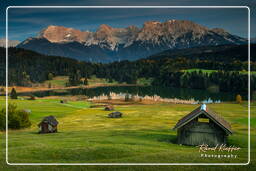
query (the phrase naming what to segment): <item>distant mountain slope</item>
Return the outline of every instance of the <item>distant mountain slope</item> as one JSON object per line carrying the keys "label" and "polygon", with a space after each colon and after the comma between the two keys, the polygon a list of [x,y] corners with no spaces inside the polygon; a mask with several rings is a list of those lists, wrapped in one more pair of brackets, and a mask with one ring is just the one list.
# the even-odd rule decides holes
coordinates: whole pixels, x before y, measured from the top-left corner
{"label": "distant mountain slope", "polygon": [[71,28],[67,28],[60,26],[49,26],[41,31],[37,37],[27,39],[18,45],[17,47],[33,50],[43,54],[52,55],[64,56],[87,61],[104,62],[108,62],[120,60],[135,60],[169,49],[180,49],[201,46],[228,44],[242,44],[247,42],[245,39],[231,34],[220,28],[210,29],[190,21],[182,20],[169,20],[163,23],[154,21],[145,22],[142,28],[139,28],[135,26],[130,26],[126,28],[113,28],[105,24],[101,25],[96,32],[82,31]]}
{"label": "distant mountain slope", "polygon": [[[217,46],[208,46],[196,47],[184,49],[168,50],[152,55],[147,58],[151,59],[158,60],[166,58],[173,58],[182,57],[192,59],[202,59],[220,61],[233,61],[237,60],[242,61],[247,61],[248,59],[248,45],[219,45]],[[251,44],[251,51],[250,49],[251,55],[251,61],[256,61],[256,44]]]}
{"label": "distant mountain slope", "polygon": [[[8,43],[9,48],[10,47],[14,47],[18,45],[20,42],[21,41],[15,40],[9,40]],[[6,39],[5,38],[1,38],[0,41],[0,47],[6,47]]]}

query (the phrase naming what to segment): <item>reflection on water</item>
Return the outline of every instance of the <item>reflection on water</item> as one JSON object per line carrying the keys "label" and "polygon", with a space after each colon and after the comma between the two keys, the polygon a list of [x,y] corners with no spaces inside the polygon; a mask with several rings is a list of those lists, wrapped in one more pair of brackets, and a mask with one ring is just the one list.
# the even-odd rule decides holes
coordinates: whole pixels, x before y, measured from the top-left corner
{"label": "reflection on water", "polygon": [[[235,95],[237,94],[227,93],[215,93],[204,90],[189,89],[177,88],[164,87],[144,86],[111,86],[107,87],[87,88],[77,88],[58,91],[59,90],[50,90],[46,91],[34,92],[32,94],[38,97],[51,96],[74,95],[84,95],[88,97],[89,98],[91,98],[104,95],[109,95],[110,93],[136,95],[143,97],[148,96],[158,96],[162,98],[173,99],[191,100],[192,99],[196,101],[207,103],[216,103],[224,101],[234,101],[235,99]],[[19,95],[25,95],[30,94],[32,93],[19,93]],[[246,95],[243,95],[244,99],[247,99]]]}

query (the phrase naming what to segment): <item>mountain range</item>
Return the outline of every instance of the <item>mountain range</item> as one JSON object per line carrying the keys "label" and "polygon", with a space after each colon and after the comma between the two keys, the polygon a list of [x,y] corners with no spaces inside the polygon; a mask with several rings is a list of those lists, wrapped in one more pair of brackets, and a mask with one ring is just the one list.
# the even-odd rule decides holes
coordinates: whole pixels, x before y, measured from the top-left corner
{"label": "mountain range", "polygon": [[63,27],[64,26],[55,26],[51,25],[39,32],[39,34],[35,37],[31,37],[20,43],[17,47],[32,50],[43,54],[69,57],[84,61],[103,62],[109,62],[121,60],[136,60],[142,58],[170,49],[181,49],[201,46],[231,44],[243,44],[247,42],[247,40],[238,36],[231,34],[220,28],[211,29],[193,22],[185,20],[169,20],[164,22],[152,21],[145,22],[141,28],[135,26],[131,26],[124,28],[114,28],[103,23],[95,32],[85,31],[81,31],[76,29]]}

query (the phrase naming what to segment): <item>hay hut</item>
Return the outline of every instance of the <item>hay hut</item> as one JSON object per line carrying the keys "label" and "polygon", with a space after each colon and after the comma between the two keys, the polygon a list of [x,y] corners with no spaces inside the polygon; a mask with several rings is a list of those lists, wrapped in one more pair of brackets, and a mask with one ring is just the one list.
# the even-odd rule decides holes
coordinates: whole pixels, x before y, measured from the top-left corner
{"label": "hay hut", "polygon": [[108,115],[109,118],[121,118],[122,117],[122,113],[117,111],[115,112],[113,112],[109,114]]}
{"label": "hay hut", "polygon": [[220,116],[210,109],[204,104],[203,104],[190,113],[179,120],[173,129],[178,131],[177,132],[177,143],[180,144],[197,146],[196,145],[208,144],[206,145],[210,146],[214,146],[224,144],[226,144],[227,139],[228,135],[232,134],[231,128],[230,124],[226,121]]}
{"label": "hay hut", "polygon": [[107,105],[109,106],[106,106],[104,110],[107,111],[113,111],[114,109],[115,108],[111,105]]}
{"label": "hay hut", "polygon": [[44,118],[43,119],[38,125],[39,129],[39,133],[53,133],[57,132],[57,128],[58,122],[54,116],[48,116]]}

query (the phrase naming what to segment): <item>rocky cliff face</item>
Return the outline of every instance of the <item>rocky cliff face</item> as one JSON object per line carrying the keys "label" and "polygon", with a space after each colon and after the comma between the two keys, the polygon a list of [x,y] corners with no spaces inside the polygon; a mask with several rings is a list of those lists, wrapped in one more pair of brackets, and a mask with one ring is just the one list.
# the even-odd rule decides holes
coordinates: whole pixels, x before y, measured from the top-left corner
{"label": "rocky cliff face", "polygon": [[190,21],[182,20],[169,20],[165,22],[151,21],[145,22],[142,28],[139,28],[135,26],[130,26],[126,28],[113,28],[110,26],[103,24],[100,26],[96,32],[82,31],[71,28],[67,28],[62,26],[49,26],[41,31],[37,37],[28,39],[18,45],[18,47],[37,51],[37,52],[50,55],[60,55],[88,61],[107,62],[118,60],[125,60],[123,59],[133,60],[145,57],[164,50],[171,49],[189,48],[190,47],[211,45],[230,44],[241,44],[246,42],[246,40],[237,36],[231,34],[220,28],[210,29]]}

